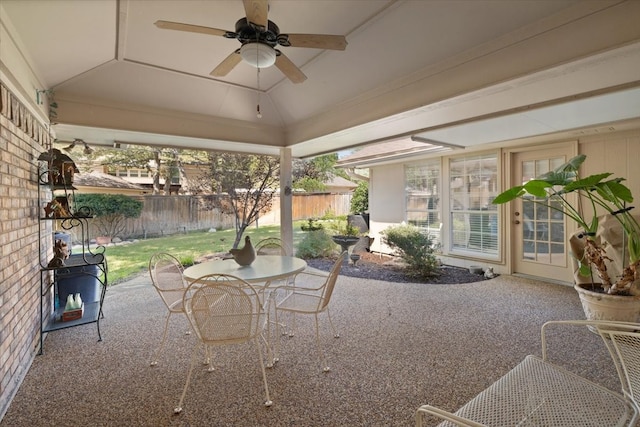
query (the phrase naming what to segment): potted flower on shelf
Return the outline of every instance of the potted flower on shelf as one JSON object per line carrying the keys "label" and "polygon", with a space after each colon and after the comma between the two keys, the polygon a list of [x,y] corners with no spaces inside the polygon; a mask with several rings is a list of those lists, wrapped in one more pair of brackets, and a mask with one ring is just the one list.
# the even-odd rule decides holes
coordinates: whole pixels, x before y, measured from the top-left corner
{"label": "potted flower on shelf", "polygon": [[640,225],[637,218],[631,212],[633,208],[627,204],[634,201],[630,189],[623,184],[624,178],[610,178],[612,173],[607,172],[591,175],[583,178],[579,177],[579,168],[586,159],[586,155],[578,155],[559,167],[524,184],[515,186],[498,195],[492,203],[497,204],[507,203],[517,198],[522,198],[537,204],[541,204],[561,213],[576,223],[581,229],[570,238],[570,244],[576,266],[575,285],[588,319],[640,322]]}

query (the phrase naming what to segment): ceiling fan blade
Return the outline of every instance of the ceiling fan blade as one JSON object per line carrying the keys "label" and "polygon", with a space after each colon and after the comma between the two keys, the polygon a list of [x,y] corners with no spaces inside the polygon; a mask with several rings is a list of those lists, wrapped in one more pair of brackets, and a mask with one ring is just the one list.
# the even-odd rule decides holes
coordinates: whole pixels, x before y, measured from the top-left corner
{"label": "ceiling fan blade", "polygon": [[246,15],[247,21],[254,24],[266,29],[268,25],[268,0],[243,0],[243,3]]}
{"label": "ceiling fan blade", "polygon": [[322,49],[337,50],[345,50],[347,45],[346,37],[338,35],[304,34],[280,34],[278,37],[278,43],[283,46],[287,46]]}
{"label": "ceiling fan blade", "polygon": [[181,23],[168,21],[159,20],[154,23],[158,28],[174,30],[204,34],[218,36],[225,36],[225,34],[230,33],[229,31],[213,28],[195,25]]}
{"label": "ceiling fan blade", "polygon": [[225,58],[210,74],[215,77],[221,77],[225,76],[236,66],[241,62],[242,58],[240,54],[238,49]]}
{"label": "ceiling fan blade", "polygon": [[301,70],[287,57],[282,53],[276,57],[275,65],[291,82],[296,83],[300,83],[304,82],[307,78]]}

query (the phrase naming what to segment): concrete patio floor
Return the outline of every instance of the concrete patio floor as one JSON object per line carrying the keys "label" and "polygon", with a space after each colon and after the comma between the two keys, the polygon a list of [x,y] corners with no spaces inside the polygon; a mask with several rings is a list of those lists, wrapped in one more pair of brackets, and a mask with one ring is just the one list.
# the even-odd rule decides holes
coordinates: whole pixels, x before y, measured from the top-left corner
{"label": "concrete patio floor", "polygon": [[[342,337],[332,338],[325,318],[321,318],[322,340],[332,371],[322,374],[316,357],[311,318],[298,318],[299,330],[294,338],[280,337],[282,348],[280,362],[267,372],[273,407],[264,408],[262,380],[253,348],[247,345],[227,346],[216,353],[214,373],[196,368],[181,416],[172,414],[184,386],[194,337],[183,333],[189,328],[185,317],[172,316],[166,348],[157,367],[149,367],[150,358],[159,343],[166,311],[146,274],[108,289],[104,305],[104,318],[100,323],[103,341],[97,342],[96,326],[91,324],[50,333],[45,342],[43,355],[37,356],[0,426],[7,427],[52,425],[133,426],[412,426],[415,409],[427,402],[453,411],[500,377],[528,354],[540,354],[540,326],[547,320],[585,318],[577,295],[571,287],[506,276],[474,283],[450,285],[395,283],[340,276],[331,305],[332,318]],[[617,377],[599,337],[585,330],[554,331],[551,342],[555,358],[568,364],[580,374],[617,390]]]}

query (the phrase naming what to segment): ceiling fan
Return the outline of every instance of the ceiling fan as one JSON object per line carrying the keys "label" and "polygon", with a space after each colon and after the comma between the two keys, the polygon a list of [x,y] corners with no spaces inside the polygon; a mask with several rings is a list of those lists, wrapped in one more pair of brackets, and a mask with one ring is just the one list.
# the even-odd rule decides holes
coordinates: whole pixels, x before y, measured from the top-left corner
{"label": "ceiling fan", "polygon": [[307,79],[303,72],[275,46],[287,46],[336,50],[345,50],[347,43],[345,36],[316,34],[281,34],[277,25],[268,19],[268,0],[243,0],[246,16],[238,20],[235,25],[235,32],[214,28],[175,22],[160,20],[154,23],[158,28],[214,35],[237,40],[241,42],[241,47],[233,52],[216,67],[210,74],[216,77],[226,76],[231,70],[243,60],[254,67],[259,68],[265,68],[274,65],[290,80],[294,83],[301,83]]}

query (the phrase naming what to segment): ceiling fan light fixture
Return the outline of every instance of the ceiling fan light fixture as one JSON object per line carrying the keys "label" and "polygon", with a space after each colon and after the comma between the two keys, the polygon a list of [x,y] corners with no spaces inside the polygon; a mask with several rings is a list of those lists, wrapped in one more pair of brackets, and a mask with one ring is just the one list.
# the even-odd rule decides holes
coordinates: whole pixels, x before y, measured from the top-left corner
{"label": "ceiling fan light fixture", "polygon": [[242,46],[240,50],[240,54],[245,62],[256,68],[266,68],[274,65],[277,56],[275,49],[266,44],[258,42],[254,42],[252,43],[247,43]]}

